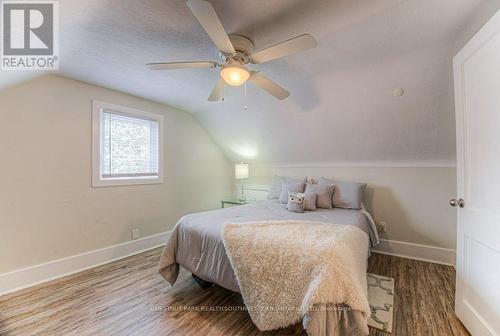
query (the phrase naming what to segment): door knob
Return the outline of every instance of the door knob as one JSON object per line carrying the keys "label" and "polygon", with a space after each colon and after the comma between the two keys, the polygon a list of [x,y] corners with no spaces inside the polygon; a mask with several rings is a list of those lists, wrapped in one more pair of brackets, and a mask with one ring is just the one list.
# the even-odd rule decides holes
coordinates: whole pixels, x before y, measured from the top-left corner
{"label": "door knob", "polygon": [[451,199],[449,203],[451,207],[457,207],[464,208],[465,204],[465,202],[464,200],[460,198],[461,199]]}

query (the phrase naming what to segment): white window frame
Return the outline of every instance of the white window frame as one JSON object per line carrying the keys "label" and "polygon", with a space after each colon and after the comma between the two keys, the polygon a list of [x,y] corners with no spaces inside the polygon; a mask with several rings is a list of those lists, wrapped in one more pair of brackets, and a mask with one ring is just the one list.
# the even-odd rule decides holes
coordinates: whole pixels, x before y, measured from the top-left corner
{"label": "white window frame", "polygon": [[[95,187],[134,185],[157,184],[163,183],[163,155],[164,143],[163,139],[164,129],[164,119],[163,115],[144,111],[132,108],[104,102],[93,99],[92,104],[92,186]],[[124,177],[103,178],[101,174],[101,159],[102,155],[101,136],[101,113],[104,111],[112,111],[132,117],[141,117],[153,120],[159,122],[158,165],[158,176]]]}

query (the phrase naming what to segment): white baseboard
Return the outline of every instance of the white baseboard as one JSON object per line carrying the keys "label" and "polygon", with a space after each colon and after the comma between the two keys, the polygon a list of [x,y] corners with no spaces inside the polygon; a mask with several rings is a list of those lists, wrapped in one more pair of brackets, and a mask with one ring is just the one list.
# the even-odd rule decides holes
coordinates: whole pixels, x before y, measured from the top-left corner
{"label": "white baseboard", "polygon": [[117,260],[136,254],[164,245],[172,231],[168,231],[162,233],[127,242],[84,253],[13,271],[6,273],[0,274],[0,296],[29,287],[72,274]]}
{"label": "white baseboard", "polygon": [[372,251],[378,253],[419,260],[429,262],[453,266],[455,266],[456,254],[456,250],[438,247],[418,244],[382,239],[380,239],[380,244],[375,247]]}
{"label": "white baseboard", "polygon": [[[98,266],[155,248],[164,245],[172,231],[168,231],[162,233],[100,249],[61,259],[13,271],[6,273],[0,274],[0,296],[65,276]],[[373,251],[379,253],[419,260],[436,263],[455,266],[455,250],[425,245],[381,239],[379,244]]]}

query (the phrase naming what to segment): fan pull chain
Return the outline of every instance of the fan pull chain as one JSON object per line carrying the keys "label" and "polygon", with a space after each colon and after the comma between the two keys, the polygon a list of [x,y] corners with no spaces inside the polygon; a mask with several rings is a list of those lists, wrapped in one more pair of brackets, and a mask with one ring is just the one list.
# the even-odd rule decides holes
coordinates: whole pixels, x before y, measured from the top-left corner
{"label": "fan pull chain", "polygon": [[247,84],[245,81],[244,86],[244,110],[246,111],[248,110],[247,101]]}

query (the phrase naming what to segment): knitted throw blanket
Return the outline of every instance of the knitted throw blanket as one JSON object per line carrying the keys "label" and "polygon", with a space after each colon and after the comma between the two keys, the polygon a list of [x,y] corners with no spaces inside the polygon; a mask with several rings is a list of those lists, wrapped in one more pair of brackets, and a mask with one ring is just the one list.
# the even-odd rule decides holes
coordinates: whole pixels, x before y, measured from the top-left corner
{"label": "knitted throw blanket", "polygon": [[264,221],[245,223],[229,223],[224,226],[223,237],[225,247],[239,284],[243,298],[253,322],[261,330],[271,330],[289,326],[302,320],[306,314],[310,313],[315,305],[328,304],[348,305],[353,310],[362,312],[364,319],[368,318],[370,311],[367,296],[366,269],[364,269],[367,256],[368,236],[361,230],[352,226],[327,223],[302,221]]}

